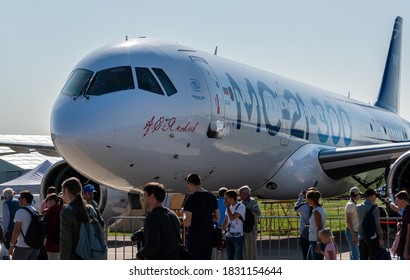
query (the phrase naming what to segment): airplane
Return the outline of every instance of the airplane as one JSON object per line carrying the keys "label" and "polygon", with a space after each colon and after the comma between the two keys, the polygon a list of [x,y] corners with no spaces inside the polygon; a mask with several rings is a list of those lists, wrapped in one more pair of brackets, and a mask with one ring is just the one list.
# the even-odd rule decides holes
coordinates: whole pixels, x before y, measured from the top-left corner
{"label": "airplane", "polygon": [[127,193],[130,202],[148,181],[162,182],[170,193],[188,193],[185,177],[192,172],[200,174],[206,189],[216,192],[220,187],[237,188],[245,184],[251,187],[253,196],[275,199],[295,198],[300,191],[314,185],[327,197],[343,194],[351,187],[359,184],[367,186],[363,176],[372,173],[376,181],[385,180],[385,176],[406,181],[408,161],[400,163],[400,172],[389,172],[390,165],[410,148],[410,123],[398,115],[402,32],[403,18],[396,17],[380,90],[375,104],[371,105],[296,81],[185,46],[147,38],[129,39],[94,50],[76,64],[55,102],[51,114],[51,141],[43,146],[0,140],[1,145],[22,149],[55,150],[64,160],[61,167],[51,168],[44,178],[43,193],[53,180],[75,173],[83,176],[102,186]]}

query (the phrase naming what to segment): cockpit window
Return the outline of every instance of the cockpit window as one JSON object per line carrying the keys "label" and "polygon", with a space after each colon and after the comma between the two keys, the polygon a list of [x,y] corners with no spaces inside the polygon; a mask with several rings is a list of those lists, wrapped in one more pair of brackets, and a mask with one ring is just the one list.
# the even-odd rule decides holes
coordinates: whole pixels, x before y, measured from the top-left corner
{"label": "cockpit window", "polygon": [[155,78],[148,68],[135,67],[136,71],[138,86],[138,88],[155,93],[162,95],[164,95],[164,94],[160,86]]}
{"label": "cockpit window", "polygon": [[122,67],[117,67],[104,70],[97,72],[91,83],[89,88],[86,93],[86,95],[97,96],[113,92],[127,90],[135,88],[132,73],[131,66],[124,66]]}
{"label": "cockpit window", "polygon": [[178,92],[172,82],[163,70],[158,68],[152,68],[152,69],[155,73],[159,79],[166,92],[168,96],[170,96]]}
{"label": "cockpit window", "polygon": [[88,70],[82,69],[76,69],[75,71],[71,73],[71,76],[70,76],[62,90],[62,93],[69,96],[73,97],[77,97],[82,94],[83,94],[86,89],[88,83],[93,73],[93,72]]}

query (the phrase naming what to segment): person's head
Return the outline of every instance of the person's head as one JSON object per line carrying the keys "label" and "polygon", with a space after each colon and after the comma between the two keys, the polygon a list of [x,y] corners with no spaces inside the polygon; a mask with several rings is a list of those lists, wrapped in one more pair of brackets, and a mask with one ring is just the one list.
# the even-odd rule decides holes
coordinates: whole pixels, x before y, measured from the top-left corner
{"label": "person's head", "polygon": [[218,197],[220,198],[224,198],[224,196],[226,192],[228,189],[225,187],[221,187],[218,191]]}
{"label": "person's head", "polygon": [[162,184],[155,182],[151,182],[147,184],[146,184],[143,189],[143,200],[144,208],[147,210],[151,210],[157,206],[161,206],[163,201],[164,201],[166,195],[164,187]]}
{"label": "person's head", "polygon": [[33,194],[29,191],[27,190],[23,190],[25,191],[20,192],[19,203],[20,207],[25,207],[23,206],[31,205],[34,197],[33,198]]}
{"label": "person's head", "polygon": [[76,196],[81,196],[82,186],[81,188],[82,185],[79,179],[74,177],[73,177],[66,179],[62,184],[62,191],[63,195],[62,197],[65,203],[70,203],[74,200]]}
{"label": "person's head", "polygon": [[47,190],[47,196],[48,194],[57,193],[57,189],[53,186],[50,186]]}
{"label": "person's head", "polygon": [[82,190],[83,196],[83,198],[88,202],[86,203],[91,203],[91,202],[94,198],[94,194],[97,192],[92,184],[88,184],[84,186]]}
{"label": "person's head", "polygon": [[186,179],[186,184],[187,182],[188,187],[191,191],[195,191],[197,187],[200,187],[202,183],[201,179],[199,175],[195,173],[192,173],[188,175]]}
{"label": "person's head", "polygon": [[70,177],[63,182],[61,186],[62,186],[62,197],[64,202],[68,204],[72,204],[74,208],[77,219],[82,222],[85,223],[89,221],[89,217],[88,212],[85,206],[85,202],[82,197],[82,185],[79,179],[74,177]]}
{"label": "person's head", "polygon": [[313,207],[320,206],[321,200],[321,193],[317,190],[311,190],[307,192],[306,196],[306,200],[309,206]]}
{"label": "person's head", "polygon": [[321,242],[326,244],[332,241],[333,239],[333,237],[332,232],[330,228],[325,228],[321,230],[320,230],[318,234],[319,238]]}
{"label": "person's head", "polygon": [[364,193],[364,195],[365,199],[373,203],[374,204],[376,200],[377,196],[376,198],[376,193],[374,189],[367,189]]}
{"label": "person's head", "polygon": [[236,190],[231,189],[231,190],[226,191],[224,197],[225,197],[225,201],[226,201],[231,205],[235,205],[237,201],[237,195],[238,197]]}
{"label": "person's head", "polygon": [[395,196],[398,208],[405,208],[409,202],[409,197],[407,191],[403,190],[401,191],[399,191]]}
{"label": "person's head", "polygon": [[6,200],[13,197],[15,193],[13,189],[11,188],[5,188],[3,191],[3,196],[5,200]]}
{"label": "person's head", "polygon": [[59,201],[60,199],[56,193],[51,193],[47,195],[46,200],[46,208],[48,208],[48,209],[53,207],[59,204]]}
{"label": "person's head", "polygon": [[250,197],[251,191],[250,187],[246,185],[245,185],[241,187],[240,187],[238,191],[239,191],[239,195],[242,201],[246,200]]}
{"label": "person's head", "polygon": [[361,193],[359,188],[357,187],[352,187],[349,192],[350,194],[350,198],[353,200],[358,200],[360,199],[360,195]]}

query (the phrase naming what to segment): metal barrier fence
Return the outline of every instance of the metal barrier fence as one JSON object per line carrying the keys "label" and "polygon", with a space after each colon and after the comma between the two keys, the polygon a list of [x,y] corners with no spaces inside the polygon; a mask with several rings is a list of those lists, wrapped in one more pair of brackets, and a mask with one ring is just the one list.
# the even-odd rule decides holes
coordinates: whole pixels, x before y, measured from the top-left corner
{"label": "metal barrier fence", "polygon": [[[258,251],[258,259],[278,259],[301,260],[302,256],[299,237],[299,228],[300,216],[260,216],[258,219],[258,239],[257,243]],[[109,259],[114,260],[134,259],[137,252],[137,244],[131,241],[132,233],[142,228],[145,217],[141,216],[119,216],[117,217],[112,217],[107,221],[107,225],[111,225],[106,229],[107,234],[106,236],[109,249]],[[350,259],[349,247],[345,237],[345,222],[343,218],[337,218],[327,217],[327,225],[333,232],[338,249],[338,259]],[[395,235],[395,228],[396,224],[401,218],[387,218],[380,219],[383,231],[386,248],[390,248],[393,242]]]}

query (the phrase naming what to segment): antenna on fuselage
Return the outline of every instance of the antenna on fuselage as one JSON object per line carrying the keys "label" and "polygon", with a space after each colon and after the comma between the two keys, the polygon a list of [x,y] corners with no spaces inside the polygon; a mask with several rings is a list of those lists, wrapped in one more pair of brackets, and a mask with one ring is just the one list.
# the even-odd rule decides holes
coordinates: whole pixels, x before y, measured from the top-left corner
{"label": "antenna on fuselage", "polygon": [[218,46],[216,46],[214,51],[214,55],[217,55]]}
{"label": "antenna on fuselage", "polygon": [[350,90],[348,93],[348,98],[350,98]]}
{"label": "antenna on fuselage", "polygon": [[129,36],[125,35],[125,41],[128,41],[128,37]]}

